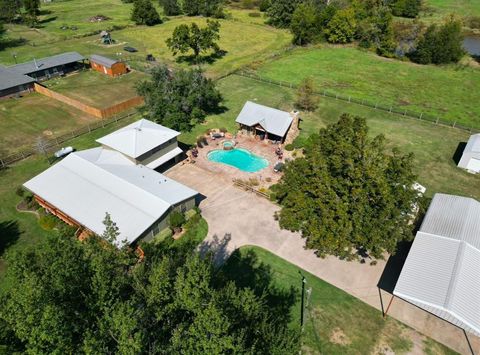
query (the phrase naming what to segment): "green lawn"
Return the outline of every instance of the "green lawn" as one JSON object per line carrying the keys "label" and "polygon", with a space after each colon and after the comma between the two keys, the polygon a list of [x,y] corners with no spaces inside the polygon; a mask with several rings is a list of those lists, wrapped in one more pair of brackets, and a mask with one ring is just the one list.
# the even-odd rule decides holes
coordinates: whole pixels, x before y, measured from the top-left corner
{"label": "green lawn", "polygon": [[421,18],[426,21],[440,21],[446,16],[453,13],[462,16],[480,16],[480,2],[476,0],[426,0],[424,3],[427,10]]}
{"label": "green lawn", "polygon": [[[196,22],[201,25],[205,25],[205,19],[200,18],[178,17],[159,25],[151,27],[139,26],[112,32],[112,38],[118,42],[110,46],[100,45],[98,35],[59,41],[52,41],[42,42],[43,34],[14,25],[15,32],[8,31],[7,35],[12,39],[21,37],[30,39],[27,43],[0,51],[0,63],[7,65],[14,64],[13,54],[16,54],[18,62],[26,61],[68,51],[76,51],[86,56],[93,54],[103,54],[111,57],[126,58],[129,63],[138,68],[144,67],[146,54],[153,54],[159,62],[164,62],[176,66],[187,67],[188,63],[178,63],[166,46],[165,41],[179,24]],[[203,67],[210,76],[218,77],[256,60],[264,59],[273,52],[282,49],[290,43],[291,37],[289,32],[254,23],[244,23],[238,20],[220,20],[221,25],[219,46],[226,52],[225,56],[217,59],[211,63],[203,63]],[[138,53],[130,54],[122,49],[126,45],[132,46],[138,49]]]}
{"label": "green lawn", "polygon": [[[239,284],[243,286],[249,286],[260,292],[262,287],[266,287],[276,294],[282,295],[293,293],[294,299],[289,303],[292,326],[298,325],[300,321],[301,293],[301,281],[300,272],[307,278],[306,289],[312,288],[305,314],[305,329],[302,336],[303,352],[307,354],[356,354],[389,353],[402,354],[410,352],[415,353],[454,354],[451,350],[391,318],[383,319],[381,312],[350,295],[267,251],[257,247],[243,247],[230,258],[224,268],[227,274]],[[278,296],[273,305],[278,305]],[[267,298],[267,302],[272,301]]]}
{"label": "green lawn", "polygon": [[[303,120],[301,124],[301,137],[305,137],[329,123],[335,122],[343,112],[359,115],[367,118],[372,135],[383,133],[392,144],[399,147],[403,152],[411,152],[415,153],[416,169],[419,182],[427,187],[427,195],[431,196],[436,192],[441,192],[474,197],[480,200],[480,176],[471,175],[456,167],[453,157],[459,143],[468,141],[469,136],[468,132],[457,129],[435,125],[427,122],[409,119],[357,105],[322,97],[316,112],[302,116]],[[207,128],[217,128],[224,127],[233,132],[237,129],[235,120],[245,101],[249,100],[288,111],[292,110],[295,94],[294,90],[263,83],[250,79],[234,75],[218,81],[218,87],[224,96],[226,110],[222,114],[209,117],[206,123],[197,127],[190,133],[181,135],[178,139],[189,144],[194,144],[197,136],[203,134]]]}
{"label": "green lawn", "polygon": [[429,114],[450,122],[480,129],[480,107],[478,103],[478,93],[480,89],[480,69],[458,65],[446,66],[425,66],[382,58],[372,53],[349,47],[334,47],[324,46],[319,48],[309,49],[298,49],[276,60],[265,63],[256,70],[256,74],[263,78],[289,82],[297,84],[307,77],[313,77],[318,89],[379,103],[388,106],[392,105],[420,113]]}
{"label": "green lawn", "polygon": [[3,156],[21,149],[26,145],[31,146],[38,137],[50,138],[67,133],[74,129],[81,127],[97,119],[85,113],[70,106],[36,93],[32,93],[18,99],[8,99],[0,101],[0,155]]}
{"label": "green lawn", "polygon": [[42,83],[42,84],[55,91],[64,95],[78,100],[86,104],[99,108],[106,108],[134,97],[137,96],[135,85],[140,81],[149,77],[142,72],[134,71],[128,73],[114,78],[99,72],[92,70],[86,70],[66,77],[58,77]]}

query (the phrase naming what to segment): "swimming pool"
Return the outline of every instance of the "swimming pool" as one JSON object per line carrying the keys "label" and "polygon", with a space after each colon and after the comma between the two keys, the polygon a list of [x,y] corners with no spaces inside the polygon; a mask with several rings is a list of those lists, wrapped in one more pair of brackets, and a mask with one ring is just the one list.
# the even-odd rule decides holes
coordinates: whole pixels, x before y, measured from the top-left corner
{"label": "swimming pool", "polygon": [[237,168],[240,170],[247,172],[256,172],[265,168],[269,165],[268,161],[265,159],[256,155],[245,149],[239,148],[229,150],[214,150],[208,153],[207,158],[211,161],[226,164]]}

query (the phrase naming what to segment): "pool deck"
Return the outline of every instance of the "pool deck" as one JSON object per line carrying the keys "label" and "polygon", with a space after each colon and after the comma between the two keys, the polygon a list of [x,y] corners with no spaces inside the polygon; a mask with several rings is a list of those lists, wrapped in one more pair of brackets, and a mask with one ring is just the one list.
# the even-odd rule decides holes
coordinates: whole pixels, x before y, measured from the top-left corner
{"label": "pool deck", "polygon": [[[259,188],[263,187],[267,188],[278,181],[281,177],[281,173],[274,173],[273,168],[277,162],[283,162],[287,159],[292,159],[292,152],[285,151],[281,145],[283,152],[283,159],[279,160],[274,150],[280,145],[273,144],[267,140],[261,141],[255,137],[239,133],[233,138],[229,137],[228,135],[224,138],[215,139],[207,138],[208,145],[198,149],[198,157],[193,159],[196,165],[218,176],[231,181],[235,179],[247,180],[256,179],[259,183]],[[265,168],[256,172],[245,172],[231,166],[225,164],[213,162],[208,160],[207,156],[210,151],[224,148],[222,142],[232,140],[236,142],[236,148],[241,148],[246,149],[256,155],[266,159],[270,165]]]}

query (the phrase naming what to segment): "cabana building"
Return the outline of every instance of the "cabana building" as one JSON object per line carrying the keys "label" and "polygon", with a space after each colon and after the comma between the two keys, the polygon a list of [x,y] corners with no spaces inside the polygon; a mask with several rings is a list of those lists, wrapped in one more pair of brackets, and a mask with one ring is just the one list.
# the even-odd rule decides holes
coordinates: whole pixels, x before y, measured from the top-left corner
{"label": "cabana building", "polygon": [[27,75],[37,81],[47,80],[55,76],[64,75],[77,70],[83,67],[83,62],[85,58],[77,52],[68,52],[49,57],[38,59],[8,67],[9,70],[19,75]]}
{"label": "cabana building", "polygon": [[457,326],[467,332],[480,336],[480,203],[471,198],[442,194],[435,194],[420,229],[417,233],[393,292],[394,295],[423,309]]}
{"label": "cabana building", "polygon": [[97,71],[113,77],[125,74],[129,71],[125,63],[118,60],[113,59],[98,55],[91,55],[90,62],[91,68]]}
{"label": "cabana building", "polygon": [[457,166],[464,169],[472,173],[480,173],[480,132],[479,134],[475,134],[470,137],[464,150],[461,158]]}
{"label": "cabana building", "polygon": [[[117,240],[118,245],[125,240],[131,245],[140,240],[149,240],[168,226],[169,214],[174,210],[185,212],[193,208],[196,204],[197,192],[134,160],[120,151],[105,146],[72,153],[59,162],[25,183],[24,187],[33,193],[37,202],[49,212],[71,225],[77,226],[82,233],[101,235],[104,231],[103,220],[107,212],[118,226],[120,234]],[[127,134],[124,151],[128,151],[130,147],[138,146],[142,152],[144,147],[140,134],[135,141],[129,141]],[[150,139],[147,146],[153,145],[152,135],[147,135]]]}
{"label": "cabana building", "polygon": [[240,128],[254,135],[259,135],[266,139],[284,142],[285,139],[294,119],[294,116],[288,112],[283,111],[247,101],[241,111],[236,120],[236,121],[240,126]]}

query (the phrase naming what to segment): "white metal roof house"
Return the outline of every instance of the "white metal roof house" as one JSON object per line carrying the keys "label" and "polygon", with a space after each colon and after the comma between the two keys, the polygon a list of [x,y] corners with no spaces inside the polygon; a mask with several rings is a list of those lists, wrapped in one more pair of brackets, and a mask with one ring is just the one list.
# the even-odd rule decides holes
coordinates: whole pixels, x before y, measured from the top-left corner
{"label": "white metal roof house", "polygon": [[479,134],[475,134],[470,137],[468,142],[464,150],[461,158],[457,166],[465,169],[470,172],[475,173],[480,173],[480,132]]}
{"label": "white metal roof house", "polygon": [[177,137],[180,133],[169,128],[160,125],[146,119],[142,119],[129,125],[99,139],[96,141],[106,148],[120,152],[137,164],[142,164],[150,168],[155,169],[171,160],[179,157],[183,152],[178,146]]}
{"label": "white metal roof house", "polygon": [[240,125],[243,128],[253,132],[255,134],[259,131],[266,134],[267,138],[269,138],[283,141],[284,140],[293,121],[293,117],[290,113],[251,102],[252,101],[247,101],[241,111],[236,120]]}
{"label": "white metal roof house", "polygon": [[454,324],[468,332],[480,337],[480,203],[471,198],[436,193],[434,197],[410,250],[393,293],[397,296],[433,314]]}
{"label": "white metal roof house", "polygon": [[[70,224],[85,228],[88,231],[101,235],[105,228],[103,220],[107,211],[119,228],[120,235],[117,241],[119,243],[125,240],[131,244],[138,240],[152,237],[167,226],[170,210],[177,209],[183,212],[195,206],[196,191],[173,180],[146,166],[136,163],[122,153],[112,149],[99,147],[73,153],[25,183],[24,187],[32,192],[39,203],[50,212]],[[143,151],[143,145],[139,141],[134,148],[127,139],[125,146],[120,148],[125,151],[136,150]],[[144,142],[148,147],[153,142]]]}

